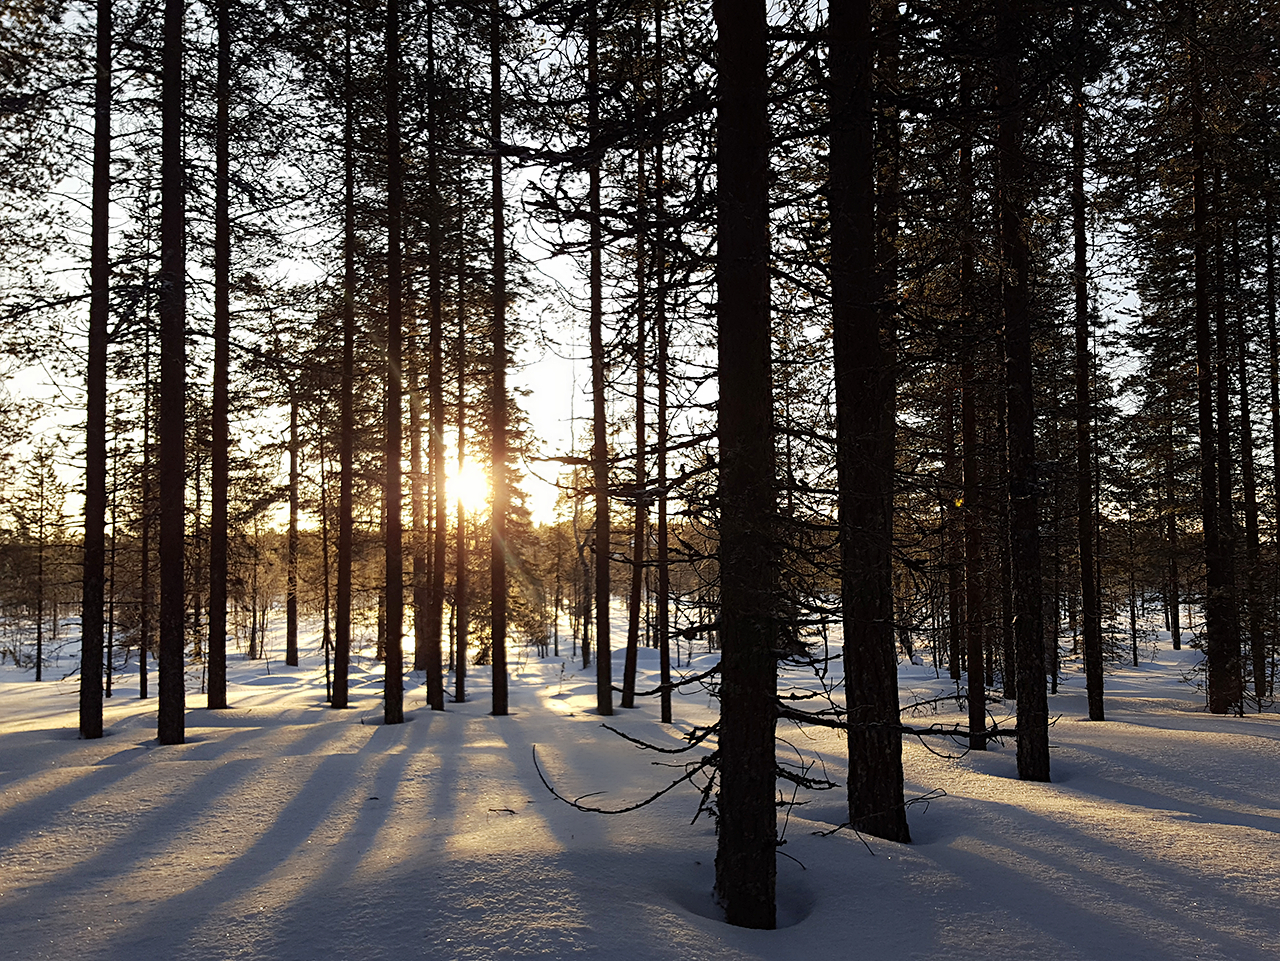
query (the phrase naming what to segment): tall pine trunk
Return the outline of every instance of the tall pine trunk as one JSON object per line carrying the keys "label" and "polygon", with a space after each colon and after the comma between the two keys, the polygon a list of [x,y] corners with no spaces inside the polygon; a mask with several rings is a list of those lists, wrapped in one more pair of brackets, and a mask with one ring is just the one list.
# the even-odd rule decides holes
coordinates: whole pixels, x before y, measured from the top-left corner
{"label": "tall pine trunk", "polygon": [[289,509],[286,566],[286,666],[299,666],[298,621],[299,513],[300,506],[299,495],[300,471],[299,402],[296,385],[290,384],[289,441]]}
{"label": "tall pine trunk", "polygon": [[161,373],[159,490],[160,494],[159,564],[160,576],[158,702],[157,739],[163,744],[182,744],[185,736],[185,589],[184,568],[185,414],[185,194],[183,156],[183,0],[166,0],[164,11],[162,73],[161,247],[159,295]]}
{"label": "tall pine trunk", "polygon": [[593,408],[593,441],[591,455],[595,509],[595,563],[596,707],[599,714],[607,716],[613,713],[610,616],[610,573],[611,543],[609,503],[609,469],[605,390],[605,365],[603,335],[603,299],[600,158],[596,155],[599,123],[599,16],[596,0],[591,0],[588,29],[588,128],[590,161],[589,174],[590,317],[589,322]]}
{"label": "tall pine trunk", "polygon": [[1183,6],[1191,58],[1190,82],[1193,226],[1193,276],[1197,373],[1197,397],[1202,515],[1206,578],[1205,621],[1209,711],[1222,715],[1237,709],[1240,701],[1238,660],[1239,646],[1239,625],[1233,586],[1233,576],[1228,534],[1224,531],[1218,484],[1221,476],[1215,416],[1214,380],[1215,360],[1211,328],[1208,200],[1204,104],[1195,5],[1193,1]]}
{"label": "tall pine trunk", "polygon": [[910,841],[902,794],[901,741],[892,610],[892,533],[894,381],[882,286],[877,274],[871,0],[832,3],[829,24],[831,76],[830,218],[831,266],[844,647],[850,769],[848,783],[849,821],[856,829],[895,841]]}
{"label": "tall pine trunk", "polygon": [[214,709],[227,707],[226,647],[227,625],[229,437],[230,249],[229,189],[231,29],[230,0],[217,0],[218,72],[217,76],[215,166],[214,362],[213,377],[209,543],[209,598],[207,706]]}
{"label": "tall pine trunk", "polygon": [[501,26],[500,1],[492,0],[490,34],[490,131],[492,151],[491,174],[491,195],[493,226],[493,297],[491,415],[492,486],[491,531],[491,625],[493,685],[492,692],[492,712],[496,717],[508,714],[507,642],[507,529],[509,497],[507,470],[506,309],[506,257],[504,192],[502,175]]}
{"label": "tall pine trunk", "polygon": [[[1076,462],[1077,474],[1077,537],[1081,574],[1084,662],[1089,718],[1095,722],[1105,720],[1103,693],[1104,678],[1100,612],[1094,578],[1094,523],[1091,424],[1089,321],[1087,273],[1087,244],[1084,178],[1085,169],[1083,64],[1078,54],[1073,80],[1072,130],[1072,175],[1071,194],[1074,258],[1073,268],[1075,340]],[[1077,32],[1084,30],[1081,6],[1074,8],[1074,20]]]}
{"label": "tall pine trunk", "polygon": [[448,515],[445,481],[444,420],[442,220],[444,215],[439,168],[439,131],[440,116],[433,27],[435,5],[433,0],[427,10],[429,93],[428,196],[429,208],[428,269],[430,323],[429,340],[429,453],[433,501],[435,512],[432,528],[432,560],[426,612],[425,665],[428,705],[434,710],[444,710],[442,643]]}
{"label": "tall pine trunk", "polygon": [[[668,401],[669,334],[666,311],[665,178],[664,138],[659,137],[655,149],[656,236],[653,249],[656,335],[657,339],[657,466],[657,531],[656,535],[657,591],[657,626],[660,666],[660,715],[663,723],[672,723],[670,636],[670,559],[669,554],[667,449],[669,444]],[[663,0],[655,0],[655,68],[656,72],[655,113],[662,116],[664,102],[663,25],[664,13]]]}
{"label": "tall pine trunk", "polygon": [[99,0],[97,11],[95,63],[95,119],[92,200],[89,355],[86,376],[86,430],[83,573],[81,622],[82,632],[79,703],[79,726],[81,737],[92,740],[103,736],[103,670],[107,484],[107,372],[110,298],[109,215],[111,177],[112,0]]}
{"label": "tall pine trunk", "polygon": [[1029,255],[1024,193],[1025,189],[1021,125],[1022,111],[1019,59],[1025,16],[1021,0],[1000,0],[996,5],[998,57],[997,91],[998,127],[999,208],[1006,363],[1009,535],[1017,686],[1018,770],[1022,780],[1048,781],[1050,774],[1038,521],[1039,506],[1035,458],[1035,408],[1032,375],[1031,315],[1028,294]]}
{"label": "tall pine trunk", "polygon": [[402,429],[401,412],[403,391],[402,378],[403,288],[401,234],[403,199],[400,132],[400,45],[399,0],[389,0],[386,10],[385,41],[387,72],[386,128],[387,146],[388,305],[386,346],[385,427],[384,469],[385,473],[384,509],[385,513],[385,651],[384,724],[398,724],[404,721],[403,692],[403,526]]}
{"label": "tall pine trunk", "polygon": [[776,545],[772,522],[776,511],[772,422],[768,191],[769,153],[767,9],[763,0],[721,0],[713,7],[718,28],[717,227],[717,333],[719,368],[718,436],[720,459],[720,684],[718,835],[715,888],[731,925],[772,929],[775,925],[776,833],[775,780],[776,668]]}
{"label": "tall pine trunk", "polygon": [[344,260],[342,346],[340,389],[338,544],[335,608],[334,671],[331,707],[344,710],[349,704],[349,671],[351,646],[354,477],[354,426],[355,258],[356,234],[355,230],[354,85],[352,58],[354,0],[345,0],[344,54],[343,219],[343,250]]}

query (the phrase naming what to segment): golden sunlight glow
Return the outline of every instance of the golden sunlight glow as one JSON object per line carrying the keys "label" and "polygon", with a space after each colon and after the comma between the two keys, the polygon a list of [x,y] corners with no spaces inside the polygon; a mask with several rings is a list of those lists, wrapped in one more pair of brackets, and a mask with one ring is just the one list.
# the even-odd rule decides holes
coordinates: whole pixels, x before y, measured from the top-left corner
{"label": "golden sunlight glow", "polygon": [[447,497],[451,503],[461,502],[470,514],[488,507],[490,495],[489,475],[481,465],[467,459],[459,470],[456,460],[449,462],[446,481]]}

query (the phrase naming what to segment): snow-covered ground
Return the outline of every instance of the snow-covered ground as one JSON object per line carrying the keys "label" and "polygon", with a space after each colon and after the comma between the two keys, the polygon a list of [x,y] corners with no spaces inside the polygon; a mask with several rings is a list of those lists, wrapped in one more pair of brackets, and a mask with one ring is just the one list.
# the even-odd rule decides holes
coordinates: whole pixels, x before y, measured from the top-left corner
{"label": "snow-covered ground", "polygon": [[[1155,662],[1110,671],[1106,723],[1087,723],[1082,680],[1075,672],[1052,700],[1053,784],[1018,782],[1012,743],[967,756],[948,741],[906,742],[907,791],[937,798],[909,809],[914,844],[900,845],[829,831],[845,819],[841,792],[826,792],[783,814],[786,842],[778,862],[779,931],[748,931],[724,925],[711,899],[715,839],[706,817],[692,824],[699,788],[687,783],[647,808],[619,817],[582,813],[553,798],[540,783],[533,756],[560,793],[606,808],[643,799],[678,773],[605,729],[592,711],[594,679],[563,659],[525,660],[512,669],[510,717],[490,717],[486,670],[472,669],[472,700],[431,713],[414,676],[405,725],[382,726],[378,664],[358,658],[353,675],[353,708],[339,713],[324,706],[322,663],[313,655],[295,670],[276,661],[232,663],[231,710],[207,711],[199,693],[188,696],[187,744],[161,748],[154,738],[154,700],[138,701],[136,681],[122,675],[107,708],[108,737],[90,743],[77,738],[75,679],[34,684],[28,671],[0,673],[0,958],[86,961],[543,958],[658,959],[1048,959],[1276,961],[1280,956],[1280,716],[1210,717],[1182,675],[1199,657],[1164,646]],[[610,721],[633,736],[669,745],[712,715],[709,696],[697,689],[676,699],[674,730],[658,724],[654,698]],[[780,735],[832,781],[846,777],[839,734],[781,724]],[[928,668],[902,667],[903,701],[945,691]],[[657,663],[645,650],[641,663],[650,682]],[[907,716],[920,725],[961,717]]]}

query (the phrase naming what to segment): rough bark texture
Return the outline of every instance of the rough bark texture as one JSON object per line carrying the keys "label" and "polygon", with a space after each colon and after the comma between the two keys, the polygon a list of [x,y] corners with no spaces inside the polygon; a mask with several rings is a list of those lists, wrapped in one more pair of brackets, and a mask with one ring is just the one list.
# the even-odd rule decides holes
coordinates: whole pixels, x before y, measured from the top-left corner
{"label": "rough bark texture", "polygon": [[99,0],[97,11],[95,64],[95,113],[92,208],[90,321],[86,383],[86,430],[83,574],[81,616],[82,639],[79,702],[79,726],[81,737],[92,740],[103,736],[103,670],[107,484],[107,362],[110,270],[109,251],[109,203],[110,199],[112,0]]}
{"label": "rough bark texture", "polygon": [[491,522],[491,627],[493,684],[491,713],[500,716],[508,714],[508,688],[506,639],[507,617],[507,519],[509,496],[507,485],[507,414],[505,313],[506,309],[505,216],[501,157],[497,149],[501,142],[501,106],[500,13],[498,1],[494,0],[491,8],[490,63],[490,132],[494,148],[491,173],[494,260],[493,265],[493,299],[491,425],[492,464],[491,469],[492,497]]}
{"label": "rough bark texture", "polygon": [[430,96],[430,137],[428,163],[428,185],[430,210],[428,266],[429,272],[430,327],[429,336],[429,453],[434,509],[431,575],[425,615],[426,630],[424,654],[428,701],[432,710],[444,710],[442,646],[448,513],[445,482],[444,418],[442,218],[445,211],[441,195],[438,155],[438,81],[436,75],[434,36],[434,2],[427,7],[428,25]]}
{"label": "rough bark texture", "polygon": [[[1082,67],[1078,66],[1074,80],[1072,127],[1072,209],[1074,254],[1073,275],[1075,302],[1075,375],[1077,499],[1077,539],[1080,563],[1085,677],[1090,721],[1105,720],[1103,697],[1104,676],[1100,610],[1094,577],[1094,528],[1090,382],[1091,358],[1089,336],[1085,199],[1084,96]],[[1077,4],[1074,15],[1078,30],[1082,24],[1081,9]]]}
{"label": "rough bark texture", "polygon": [[894,841],[910,841],[902,792],[902,762],[891,580],[894,378],[876,268],[875,171],[870,0],[852,0],[831,5],[829,26],[831,77],[830,221],[832,300],[837,418],[837,445],[846,693],[849,728],[849,819],[856,829]]}
{"label": "rough bark texture", "polygon": [[391,724],[403,723],[403,616],[402,421],[402,269],[401,228],[403,201],[403,176],[401,163],[399,83],[399,0],[388,0],[385,41],[387,70],[386,128],[387,137],[388,313],[387,318],[384,470],[386,479],[384,494],[385,528],[385,652],[384,723]]}
{"label": "rough bark texture", "polygon": [[339,453],[340,484],[338,546],[335,609],[334,670],[331,706],[337,709],[347,708],[349,699],[349,674],[351,639],[354,459],[354,399],[355,275],[354,130],[354,85],[351,60],[353,0],[347,0],[344,6],[345,20],[344,76],[344,129],[343,152],[344,180],[344,268]]}
{"label": "rough bark texture", "polygon": [[1214,403],[1214,348],[1211,329],[1209,255],[1205,135],[1194,4],[1185,4],[1182,12],[1187,21],[1192,61],[1190,100],[1192,119],[1193,282],[1195,307],[1195,343],[1197,366],[1197,403],[1200,456],[1201,499],[1206,580],[1205,621],[1209,711],[1222,715],[1238,708],[1241,696],[1239,674],[1239,631],[1232,580],[1231,561],[1223,535],[1218,486],[1219,475]]}
{"label": "rough bark texture", "polygon": [[1021,91],[1018,61],[1024,14],[1019,0],[1001,0],[996,5],[999,58],[997,78],[999,189],[1007,408],[1009,535],[1013,596],[1013,623],[1017,678],[1018,771],[1023,780],[1048,781],[1050,776],[1038,523],[1038,489],[1035,459],[1035,413],[1032,377],[1031,317],[1028,299],[1028,241],[1026,235],[1021,130]]}
{"label": "rough bark texture", "polygon": [[718,31],[718,257],[717,261],[719,381],[720,523],[721,713],[719,739],[719,828],[715,888],[731,924],[756,928],[775,927],[776,825],[775,747],[776,698],[774,541],[771,528],[775,507],[771,413],[767,81],[767,32],[764,0],[716,0],[714,10]]}
{"label": "rough bark texture", "polygon": [[161,372],[159,492],[160,508],[159,554],[160,584],[158,695],[158,738],[161,744],[180,744],[185,739],[185,695],[184,672],[185,633],[184,530],[185,450],[185,209],[182,130],[183,98],[183,0],[165,0],[162,73],[161,250],[159,285],[160,356]]}
{"label": "rough bark texture", "polygon": [[[988,608],[982,587],[985,555],[979,507],[982,489],[978,465],[976,353],[978,348],[974,302],[975,252],[973,147],[973,122],[966,122],[963,129],[959,160],[960,166],[961,245],[960,270],[961,350],[960,378],[961,396],[962,498],[964,509],[965,637],[968,678],[969,746],[971,750],[986,750],[986,708],[983,640]],[[960,75],[961,109],[969,109],[972,83],[969,71],[965,70]],[[958,667],[954,678],[959,679]]]}
{"label": "rough bark texture", "polygon": [[[613,714],[610,619],[609,615],[611,535],[610,531],[608,442],[605,400],[605,368],[603,334],[603,297],[600,162],[593,153],[589,167],[590,247],[590,310],[589,329],[591,360],[593,408],[593,441],[591,455],[595,508],[594,532],[595,566],[595,611],[597,712],[606,716]],[[588,41],[588,135],[595,138],[599,125],[599,82],[598,49],[599,15],[594,1],[589,12]]]}
{"label": "rough bark texture", "polygon": [[285,661],[287,665],[296,667],[299,663],[298,624],[298,568],[299,564],[300,454],[299,425],[299,403],[296,390],[291,390],[289,430],[289,514],[287,540],[286,590],[286,648]]}

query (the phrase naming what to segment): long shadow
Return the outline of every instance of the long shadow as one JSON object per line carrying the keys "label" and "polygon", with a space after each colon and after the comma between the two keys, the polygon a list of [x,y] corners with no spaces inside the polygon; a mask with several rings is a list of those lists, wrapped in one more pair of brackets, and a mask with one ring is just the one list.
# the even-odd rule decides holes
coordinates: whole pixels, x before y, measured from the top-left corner
{"label": "long shadow", "polygon": [[[76,848],[68,848],[72,857],[64,869],[39,882],[14,892],[5,898],[4,910],[22,912],[32,903],[47,898],[60,898],[86,890],[105,877],[118,877],[165,848],[159,843],[182,837],[199,820],[209,817],[208,811],[222,797],[253,776],[260,762],[233,760],[209,769],[193,779],[184,789],[167,798],[164,807],[137,812],[128,831],[97,847],[86,857],[75,858]],[[94,779],[93,790],[80,792],[79,801],[88,801],[106,787],[141,768],[123,766],[116,768],[93,768],[104,775]],[[75,811],[65,811],[66,824],[45,818],[38,826],[43,830],[65,831],[69,844],[83,825],[77,823]],[[154,784],[155,772],[148,763],[144,768],[149,786]]]}
{"label": "long shadow", "polygon": [[[1103,773],[1075,772],[1065,786],[1082,794],[1137,807],[1181,813],[1198,818],[1203,822],[1246,827],[1280,834],[1280,815],[1252,814],[1235,811],[1225,807],[1186,799],[1181,790],[1176,794],[1167,794],[1119,780],[1115,775],[1129,771],[1135,778],[1163,782],[1180,789],[1189,789],[1211,798],[1222,791],[1222,786],[1187,769],[1172,770],[1155,764],[1148,759],[1093,745],[1072,744],[1072,750],[1110,762],[1114,767]],[[1277,797],[1248,792],[1244,785],[1232,785],[1231,796],[1258,808],[1277,810]]]}
{"label": "long shadow", "polygon": [[[1121,880],[1084,869],[1081,864],[1051,855],[1046,849],[1012,842],[993,831],[988,837],[976,837],[988,848],[1019,853],[1031,862],[1027,871],[1019,870],[984,854],[952,845],[928,853],[944,868],[962,877],[982,882],[985,890],[1004,893],[994,905],[987,894],[975,892],[969,901],[962,892],[956,892],[955,902],[968,904],[976,910],[1005,909],[1020,919],[1019,936],[1034,943],[1040,931],[1094,958],[1150,957],[1152,939],[1160,938],[1167,958],[1201,958],[1205,943],[1221,948],[1223,957],[1238,961],[1270,961],[1274,952],[1258,942],[1200,921],[1189,907],[1202,906],[1207,896],[1203,884],[1188,876],[1186,886],[1163,902],[1135,902],[1134,891]],[[1154,865],[1126,851],[1130,872],[1158,870],[1162,878],[1166,877],[1165,865]],[[1037,867],[1052,867],[1067,878],[1057,885],[1047,880]],[[1145,903],[1147,910],[1122,921],[1116,918],[1121,905],[1142,908]],[[1263,932],[1275,923],[1261,916],[1249,919]],[[1115,904],[1115,913],[1090,909],[1089,904]],[[1182,936],[1176,941],[1167,940],[1172,930]]]}
{"label": "long shadow", "polygon": [[[114,933],[114,939],[136,956],[163,956],[173,945],[186,944],[194,933],[215,920],[217,913],[228,904],[250,894],[258,882],[285,866],[294,852],[305,844],[342,800],[349,800],[358,789],[360,770],[372,759],[358,755],[337,754],[321,758],[316,768],[293,796],[284,800],[271,825],[257,837],[249,847],[203,882],[158,902],[127,927]],[[149,945],[162,950],[153,955],[148,949]],[[335,785],[345,786],[345,792],[335,791]],[[394,756],[388,756],[384,763],[391,764]]]}

